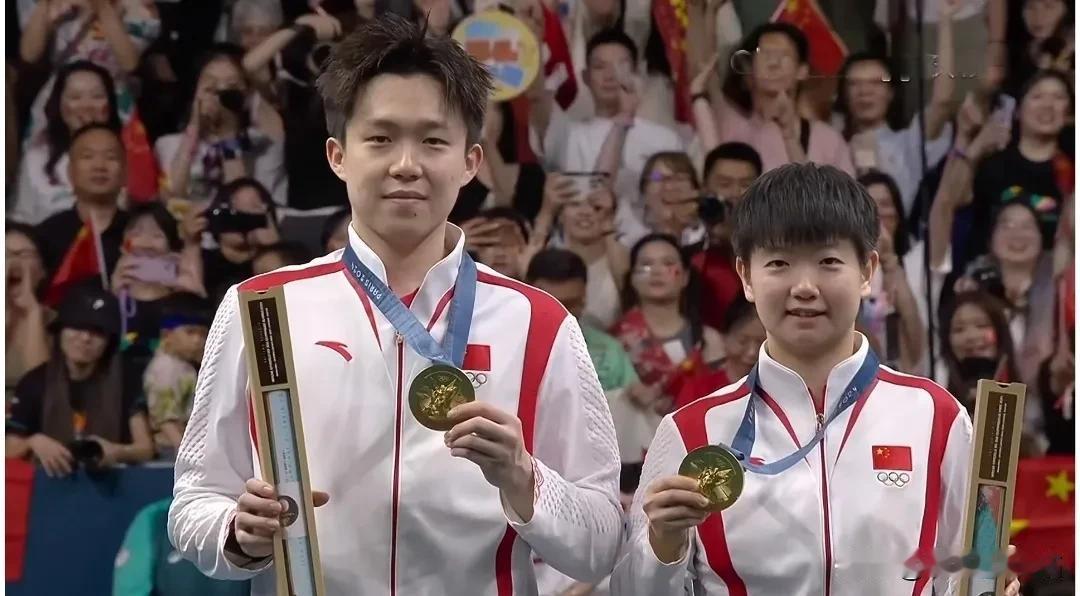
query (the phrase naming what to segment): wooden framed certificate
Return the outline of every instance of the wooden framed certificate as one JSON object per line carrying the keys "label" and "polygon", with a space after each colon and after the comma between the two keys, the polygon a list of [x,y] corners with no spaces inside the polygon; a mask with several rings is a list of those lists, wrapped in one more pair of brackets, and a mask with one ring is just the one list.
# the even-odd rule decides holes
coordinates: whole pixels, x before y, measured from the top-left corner
{"label": "wooden framed certificate", "polygon": [[257,447],[262,478],[274,487],[282,506],[281,529],[274,537],[274,566],[276,574],[276,595],[281,596],[322,596],[326,594],[320,564],[312,495],[283,288],[277,287],[264,291],[240,291],[239,298],[249,372],[250,397],[255,412]]}
{"label": "wooden framed certificate", "polygon": [[965,571],[961,579],[959,596],[1001,595],[1006,587],[1006,551],[1009,543],[1021,433],[1023,427],[1026,386],[1020,383],[1002,384],[985,379],[979,381],[977,387],[972,463],[965,514],[963,549],[965,556]]}

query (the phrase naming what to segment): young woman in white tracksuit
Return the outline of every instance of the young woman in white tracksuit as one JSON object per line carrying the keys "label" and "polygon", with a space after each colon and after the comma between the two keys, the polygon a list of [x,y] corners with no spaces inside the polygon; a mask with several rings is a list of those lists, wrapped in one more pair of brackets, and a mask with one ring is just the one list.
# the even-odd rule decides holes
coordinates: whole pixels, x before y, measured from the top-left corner
{"label": "young woman in white tracksuit", "polygon": [[[612,580],[613,594],[649,596],[663,594],[734,595],[919,596],[955,594],[956,576],[935,569],[934,562],[959,554],[973,433],[970,418],[954,397],[934,383],[880,366],[865,337],[853,330],[861,298],[867,295],[878,260],[874,247],[880,229],[874,202],[854,179],[831,167],[792,163],[763,175],[747,192],[735,210],[733,242],[745,294],[754,303],[768,335],[755,368],[747,378],[681,408],[663,419],[647,455],[639,490],[631,509],[629,528]],[[710,514],[696,479],[678,474],[686,454],[707,445],[725,445],[743,456],[743,489],[722,511]],[[1012,577],[1007,594],[1019,594],[1019,583]]]}

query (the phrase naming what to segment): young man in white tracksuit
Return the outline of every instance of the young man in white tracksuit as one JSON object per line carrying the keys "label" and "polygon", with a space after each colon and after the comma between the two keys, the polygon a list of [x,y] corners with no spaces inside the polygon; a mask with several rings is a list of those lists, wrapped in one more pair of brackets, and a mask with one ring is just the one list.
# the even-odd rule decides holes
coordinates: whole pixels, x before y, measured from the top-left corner
{"label": "young man in white tracksuit", "polygon": [[[460,187],[472,179],[483,157],[478,140],[492,83],[486,70],[449,37],[427,36],[423,28],[392,16],[365,26],[336,44],[319,83],[328,112],[330,166],[347,185],[353,215],[347,247],[309,264],[265,274],[241,283],[239,291],[284,287],[311,483],[316,492],[316,525],[325,584],[330,595],[483,595],[536,594],[532,553],[567,575],[591,583],[611,573],[623,528],[617,489],[619,462],[610,414],[576,320],[551,296],[474,264],[465,251],[462,231],[446,222]],[[272,536],[281,530],[280,509],[271,486],[259,479],[237,287],[225,296],[211,330],[191,418],[176,462],[175,498],[169,513],[169,534],[177,549],[210,576],[225,579],[253,579],[253,594],[273,594]],[[476,398],[443,414],[447,432],[419,423],[432,413],[410,407],[434,362],[444,363]]]}
{"label": "young man in white tracksuit", "polygon": [[[756,368],[748,377],[665,416],[648,451],[640,487],[632,506],[627,537],[612,579],[613,593],[623,595],[682,594],[685,586],[699,595],[925,596],[952,593],[957,576],[934,570],[934,562],[959,554],[973,428],[964,408],[946,391],[932,382],[880,366],[865,337],[854,330],[861,297],[866,296],[879,257],[874,249],[880,228],[874,202],[853,179],[833,167],[791,163],[762,176],[747,192],[735,210],[733,243],[745,294],[754,303],[768,334]],[[686,454],[709,444],[727,446],[743,456],[746,469],[742,491],[726,509],[710,514],[697,480],[678,474]],[[1019,584],[1013,579],[1007,593],[1018,594]],[[911,571],[920,560],[928,571]]]}

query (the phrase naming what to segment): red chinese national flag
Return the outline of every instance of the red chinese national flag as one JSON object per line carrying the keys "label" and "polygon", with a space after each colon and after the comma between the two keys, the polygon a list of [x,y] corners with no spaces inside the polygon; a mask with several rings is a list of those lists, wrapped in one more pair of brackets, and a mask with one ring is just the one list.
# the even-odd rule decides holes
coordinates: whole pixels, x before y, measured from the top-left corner
{"label": "red chinese national flag", "polygon": [[912,454],[910,446],[873,446],[872,449],[874,470],[891,470],[912,471]]}
{"label": "red chinese national flag", "polygon": [[99,254],[96,237],[89,225],[84,224],[79,231],[56,271],[46,291],[45,298],[45,303],[50,306],[55,307],[59,305],[67,291],[72,285],[91,277],[100,274],[102,270],[99,260]]}
{"label": "red chinese national flag", "polygon": [[1017,547],[1017,554],[1009,561],[1016,564],[1021,574],[1039,569],[1055,561],[1067,569],[1075,569],[1075,500],[1076,488],[1075,461],[1073,456],[1048,456],[1036,459],[1021,459],[1018,463],[1010,542]]}
{"label": "red chinese national flag", "polygon": [[847,48],[828,22],[815,0],[784,0],[770,19],[774,22],[789,23],[800,29],[807,38],[809,47],[809,65],[815,74],[835,75],[843,64],[848,52]]}
{"label": "red chinese national flag", "polygon": [[153,152],[150,140],[141,118],[136,110],[122,130],[122,138],[125,149],[127,173],[127,185],[128,195],[131,200],[138,203],[150,201],[157,197],[159,180],[162,173]]}

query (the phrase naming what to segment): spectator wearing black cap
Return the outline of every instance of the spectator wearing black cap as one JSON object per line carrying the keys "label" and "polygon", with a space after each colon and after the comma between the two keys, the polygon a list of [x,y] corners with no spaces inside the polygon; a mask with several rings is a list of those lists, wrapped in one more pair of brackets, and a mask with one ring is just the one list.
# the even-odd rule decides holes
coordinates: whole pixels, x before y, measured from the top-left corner
{"label": "spectator wearing black cap", "polygon": [[211,320],[211,308],[207,301],[193,294],[181,293],[169,297],[163,307],[160,323],[160,341],[152,359],[143,375],[143,389],[146,396],[151,428],[157,448],[178,448],[192,407],[198,368],[201,364],[204,348]]}
{"label": "spectator wearing black cap", "polygon": [[32,457],[40,462],[50,476],[65,476],[74,471],[78,455],[84,453],[95,443],[101,450],[88,458],[87,464],[106,467],[120,463],[135,463],[152,459],[154,451],[145,409],[136,386],[129,382],[117,349],[120,322],[118,301],[111,294],[92,283],[74,287],[61,305],[55,325],[57,340],[49,361],[26,374],[16,387],[6,419],[6,457]]}

